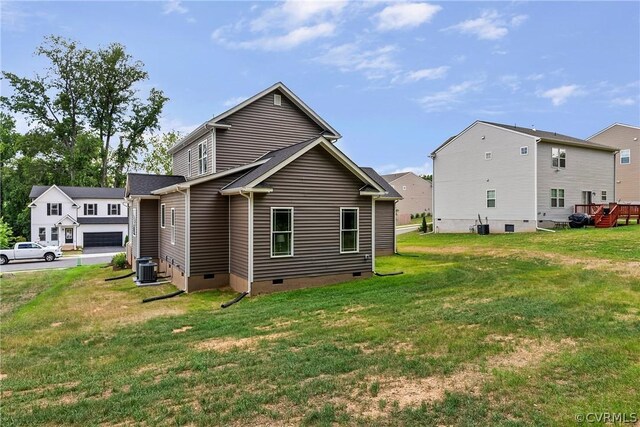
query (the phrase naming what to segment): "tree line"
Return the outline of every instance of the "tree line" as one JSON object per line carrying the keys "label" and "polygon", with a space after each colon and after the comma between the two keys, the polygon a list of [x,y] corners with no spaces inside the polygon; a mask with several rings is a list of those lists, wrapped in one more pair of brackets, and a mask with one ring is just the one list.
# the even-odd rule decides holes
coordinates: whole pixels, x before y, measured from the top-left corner
{"label": "tree line", "polygon": [[[122,44],[116,43],[93,50],[82,46],[79,42],[56,36],[47,36],[34,53],[45,60],[47,67],[29,77],[2,70],[2,77],[12,89],[10,96],[0,96],[0,161],[1,197],[0,230],[8,229],[15,236],[30,236],[29,192],[33,185],[53,185],[112,187],[124,187],[127,173],[131,171],[146,171],[152,173],[171,173],[171,157],[166,152],[180,137],[176,131],[160,134],[159,119],[168,99],[161,89],[151,88],[141,97],[142,88],[149,77],[142,62],[133,58]],[[26,133],[16,131],[16,119],[20,116],[25,118],[29,127]]]}

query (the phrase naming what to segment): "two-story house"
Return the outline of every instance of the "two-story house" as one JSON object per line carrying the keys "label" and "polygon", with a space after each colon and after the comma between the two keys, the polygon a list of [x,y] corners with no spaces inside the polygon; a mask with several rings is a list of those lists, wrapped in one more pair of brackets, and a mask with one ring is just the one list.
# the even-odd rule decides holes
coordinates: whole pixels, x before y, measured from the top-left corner
{"label": "two-story house", "polygon": [[29,207],[31,211],[31,240],[39,243],[62,246],[65,250],[88,247],[123,246],[127,234],[128,220],[127,206],[124,202],[124,189],[120,188],[53,186],[33,186],[29,196],[31,200]]}
{"label": "two-story house", "polygon": [[399,172],[401,173],[387,174],[381,176],[404,198],[396,204],[396,212],[400,223],[406,223],[410,222],[410,214],[427,214],[431,213],[432,207],[432,185],[431,181],[425,179],[412,172]]}
{"label": "two-story house", "polygon": [[640,204],[640,127],[616,123],[590,137],[589,141],[620,149],[616,155],[615,166],[615,197],[617,202],[633,204]]}
{"label": "two-story house", "polygon": [[128,258],[134,267],[136,258],[148,256],[158,261],[160,270],[170,277],[176,286],[187,291],[230,286],[238,291],[253,294],[333,283],[371,276],[375,269],[375,254],[392,254],[395,250],[394,204],[402,197],[372,169],[359,167],[334,145],[341,135],[282,83],[277,83],[227,111],[205,122],[176,144],[169,152],[173,157],[173,176],[128,174],[126,196],[130,206],[131,237]]}
{"label": "two-story house", "polygon": [[529,231],[550,227],[559,222],[567,222],[576,204],[606,203],[616,200],[614,188],[614,165],[616,148],[552,132],[481,121],[476,121],[460,133],[448,139],[431,154],[433,161],[433,179],[434,231],[439,232],[470,232],[480,221],[489,223],[491,233]]}

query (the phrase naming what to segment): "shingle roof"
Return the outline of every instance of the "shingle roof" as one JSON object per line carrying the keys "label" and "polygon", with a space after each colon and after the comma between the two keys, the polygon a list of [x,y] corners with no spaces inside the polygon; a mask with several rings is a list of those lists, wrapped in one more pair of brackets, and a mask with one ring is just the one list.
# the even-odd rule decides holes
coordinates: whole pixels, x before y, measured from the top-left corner
{"label": "shingle roof", "polygon": [[128,217],[120,217],[114,216],[112,217],[78,217],[77,222],[81,224],[128,224]]}
{"label": "shingle roof", "polygon": [[360,168],[372,179],[388,193],[385,197],[392,198],[397,198],[402,199],[402,196],[391,186],[389,182],[377,173],[373,168],[367,167]]}
{"label": "shingle roof", "polygon": [[[115,199],[124,197],[124,188],[91,187],[58,186],[59,189],[65,193],[69,197],[73,199],[91,198],[94,199]],[[41,195],[52,186],[33,186],[29,195],[30,199],[35,199]]]}
{"label": "shingle roof", "polygon": [[151,195],[152,191],[179,183],[185,182],[184,176],[172,175],[157,175],[151,174],[129,173],[127,177],[126,196],[135,195]]}
{"label": "shingle roof", "polygon": [[387,182],[391,182],[411,172],[400,172],[402,173],[397,173],[381,175],[381,177],[385,179]]}

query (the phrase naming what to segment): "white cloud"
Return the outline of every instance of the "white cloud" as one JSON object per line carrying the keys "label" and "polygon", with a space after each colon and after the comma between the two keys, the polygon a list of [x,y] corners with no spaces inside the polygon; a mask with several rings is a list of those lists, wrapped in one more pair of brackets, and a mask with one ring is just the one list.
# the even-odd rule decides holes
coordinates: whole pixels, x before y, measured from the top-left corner
{"label": "white cloud", "polygon": [[508,88],[509,88],[512,93],[516,92],[520,89],[521,85],[521,83],[520,78],[516,75],[504,75],[499,78],[500,83]]}
{"label": "white cloud", "polygon": [[187,123],[179,119],[169,119],[162,116],[159,121],[160,128],[160,132],[165,133],[171,131],[178,131],[182,136],[186,135],[198,127],[201,123],[194,124],[192,123]]}
{"label": "white cloud", "polygon": [[546,91],[539,93],[538,96],[550,99],[554,106],[559,106],[563,104],[571,97],[579,96],[584,94],[583,90],[577,85],[573,84],[571,85],[565,85],[550,89]]}
{"label": "white cloud", "polygon": [[223,102],[223,106],[226,107],[233,107],[248,99],[248,97],[240,96],[238,97],[233,97],[228,99]]}
{"label": "white cloud", "polygon": [[175,13],[180,14],[184,14],[188,12],[188,9],[181,4],[183,3],[179,0],[169,0],[164,3],[163,8],[163,14],[166,14],[164,15]]}
{"label": "white cloud", "polygon": [[427,112],[438,112],[450,110],[453,106],[462,102],[462,97],[467,94],[480,91],[485,80],[469,80],[455,85],[449,86],[446,90],[422,97],[418,101]]}
{"label": "white cloud", "polygon": [[546,76],[543,74],[539,73],[537,74],[531,74],[526,77],[528,79],[526,80],[537,81],[542,79]]}
{"label": "white cloud", "polygon": [[442,66],[434,68],[428,68],[407,72],[403,79],[404,82],[409,83],[416,82],[424,79],[428,80],[432,80],[441,79],[445,78],[450,68],[449,66]]}
{"label": "white cloud", "polygon": [[386,7],[379,13],[374,16],[377,21],[377,29],[381,31],[385,31],[403,29],[408,29],[417,27],[424,23],[430,22],[432,19],[442,8],[441,6],[424,3],[396,3]]}
{"label": "white cloud", "polygon": [[321,23],[316,25],[299,27],[283,35],[259,37],[255,39],[243,41],[234,41],[227,39],[224,35],[224,27],[213,32],[212,37],[213,40],[229,48],[235,48],[251,50],[258,49],[268,51],[275,51],[288,50],[315,39],[333,36],[335,29],[335,25],[331,23]]}
{"label": "white cloud", "polygon": [[396,168],[387,173],[393,173],[412,172],[419,176],[422,175],[427,175],[432,174],[432,164],[430,160],[427,160],[423,165],[415,166],[408,166]]}
{"label": "white cloud", "polygon": [[344,72],[363,72],[368,79],[376,79],[383,78],[397,71],[399,67],[392,55],[398,50],[395,46],[389,45],[373,49],[363,49],[358,43],[348,43],[332,47],[318,57],[317,61],[327,65],[333,66]]}
{"label": "white cloud", "polygon": [[268,9],[263,12],[261,16],[251,21],[250,25],[251,31],[255,32],[273,29],[274,27],[287,29],[290,30],[310,22],[317,24],[330,18],[334,18],[341,14],[347,3],[346,1],[331,1],[287,0],[274,7]]}
{"label": "white cloud", "polygon": [[636,104],[636,100],[630,97],[625,97],[627,98],[615,98],[611,100],[611,104],[617,106],[631,106]]}
{"label": "white cloud", "polygon": [[479,18],[466,20],[445,29],[457,31],[462,34],[473,35],[482,40],[495,40],[500,39],[507,35],[510,28],[514,28],[521,25],[528,17],[525,15],[518,15],[513,17],[509,20],[495,10],[489,10],[483,12]]}

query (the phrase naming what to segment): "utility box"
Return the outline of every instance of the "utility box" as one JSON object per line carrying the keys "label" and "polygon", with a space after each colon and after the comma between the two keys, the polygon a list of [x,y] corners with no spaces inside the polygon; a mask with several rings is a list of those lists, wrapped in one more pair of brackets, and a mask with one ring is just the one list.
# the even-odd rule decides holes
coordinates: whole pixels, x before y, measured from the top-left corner
{"label": "utility box", "polygon": [[157,263],[151,262],[147,262],[149,263],[144,263],[140,265],[140,269],[138,275],[139,282],[144,283],[155,282],[157,279],[157,272],[156,274]]}
{"label": "utility box", "polygon": [[141,266],[148,263],[152,262],[153,257],[141,257],[136,259],[136,279],[137,281],[141,281]]}
{"label": "utility box", "polygon": [[489,224],[481,224],[477,225],[477,234],[482,235],[488,235],[490,231],[489,226]]}

